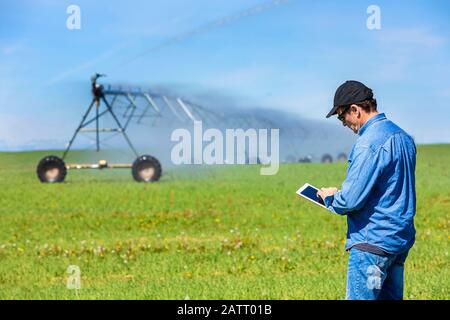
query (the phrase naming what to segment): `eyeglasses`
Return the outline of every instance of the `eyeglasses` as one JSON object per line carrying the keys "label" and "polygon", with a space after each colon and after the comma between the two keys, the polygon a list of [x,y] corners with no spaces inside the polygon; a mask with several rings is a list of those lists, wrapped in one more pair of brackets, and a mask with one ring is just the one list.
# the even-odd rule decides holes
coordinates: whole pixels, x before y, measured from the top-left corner
{"label": "eyeglasses", "polygon": [[347,113],[350,108],[350,105],[349,105],[347,106],[346,106],[344,110],[339,114],[338,115],[338,119],[342,122],[344,122],[345,118],[345,114]]}

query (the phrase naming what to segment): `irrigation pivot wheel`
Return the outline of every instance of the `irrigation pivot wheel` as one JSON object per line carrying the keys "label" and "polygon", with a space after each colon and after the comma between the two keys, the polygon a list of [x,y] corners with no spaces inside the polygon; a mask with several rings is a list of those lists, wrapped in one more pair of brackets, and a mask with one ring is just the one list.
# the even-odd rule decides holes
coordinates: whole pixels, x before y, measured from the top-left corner
{"label": "irrigation pivot wheel", "polygon": [[50,183],[63,182],[67,173],[66,165],[63,160],[56,156],[51,155],[43,158],[39,163],[37,167],[37,174],[40,181],[44,183]]}
{"label": "irrigation pivot wheel", "polygon": [[348,158],[346,154],[344,153],[340,153],[338,156],[338,160],[339,162],[343,162],[344,163],[348,161]]}
{"label": "irrigation pivot wheel", "polygon": [[161,176],[162,172],[161,165],[159,161],[155,158],[149,155],[142,155],[137,158],[134,162],[132,166],[132,175],[135,181],[140,182],[154,182],[159,180]]}
{"label": "irrigation pivot wheel", "polygon": [[322,163],[332,163],[333,161],[333,159],[331,155],[327,154],[325,154],[324,156],[323,154],[322,160],[321,158]]}

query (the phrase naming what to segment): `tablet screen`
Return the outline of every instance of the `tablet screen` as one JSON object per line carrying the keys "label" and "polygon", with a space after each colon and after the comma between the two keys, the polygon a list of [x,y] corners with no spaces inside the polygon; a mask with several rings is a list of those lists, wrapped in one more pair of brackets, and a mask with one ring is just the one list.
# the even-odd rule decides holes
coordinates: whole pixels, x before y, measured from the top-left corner
{"label": "tablet screen", "polygon": [[319,197],[318,198],[317,193],[319,190],[311,186],[307,186],[302,192],[301,190],[301,194],[307,197],[312,200],[321,204],[324,205],[323,199]]}

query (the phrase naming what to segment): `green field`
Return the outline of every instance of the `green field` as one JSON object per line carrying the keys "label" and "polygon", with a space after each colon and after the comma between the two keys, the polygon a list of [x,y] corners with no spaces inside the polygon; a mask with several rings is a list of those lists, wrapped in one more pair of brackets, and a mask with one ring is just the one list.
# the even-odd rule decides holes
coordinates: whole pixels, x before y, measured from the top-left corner
{"label": "green field", "polygon": [[[165,171],[161,182],[150,184],[134,183],[129,170],[69,171],[66,182],[61,184],[41,184],[36,177],[35,168],[38,161],[46,152],[0,153],[0,299],[309,299],[344,299],[348,253],[344,251],[346,217],[334,215],[298,198],[294,192],[304,181],[319,186],[339,186],[345,176],[346,164],[283,164],[276,176],[261,176],[257,165]],[[450,299],[449,245],[450,239],[450,145],[419,146],[416,174],[417,199],[416,242],[406,263],[405,299]],[[68,265],[78,265],[81,272],[81,290],[71,290],[66,287]]]}

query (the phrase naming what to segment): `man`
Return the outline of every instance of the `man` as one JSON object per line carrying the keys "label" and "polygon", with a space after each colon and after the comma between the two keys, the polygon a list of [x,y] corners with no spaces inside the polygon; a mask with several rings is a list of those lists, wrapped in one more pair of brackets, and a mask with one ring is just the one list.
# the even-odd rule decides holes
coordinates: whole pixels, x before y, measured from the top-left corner
{"label": "man", "polygon": [[350,251],[348,265],[346,299],[403,299],[403,284],[404,264],[409,251],[415,240],[414,216],[416,209],[415,176],[416,149],[413,139],[403,130],[386,118],[385,114],[377,112],[377,104],[371,89],[356,81],[347,81],[338,88],[335,94],[333,107],[326,117],[337,114],[339,120],[359,136],[349,156],[347,175],[341,189],[333,188],[323,188],[317,193],[324,201],[329,210],[340,215],[347,215],[348,230],[345,249]]}

